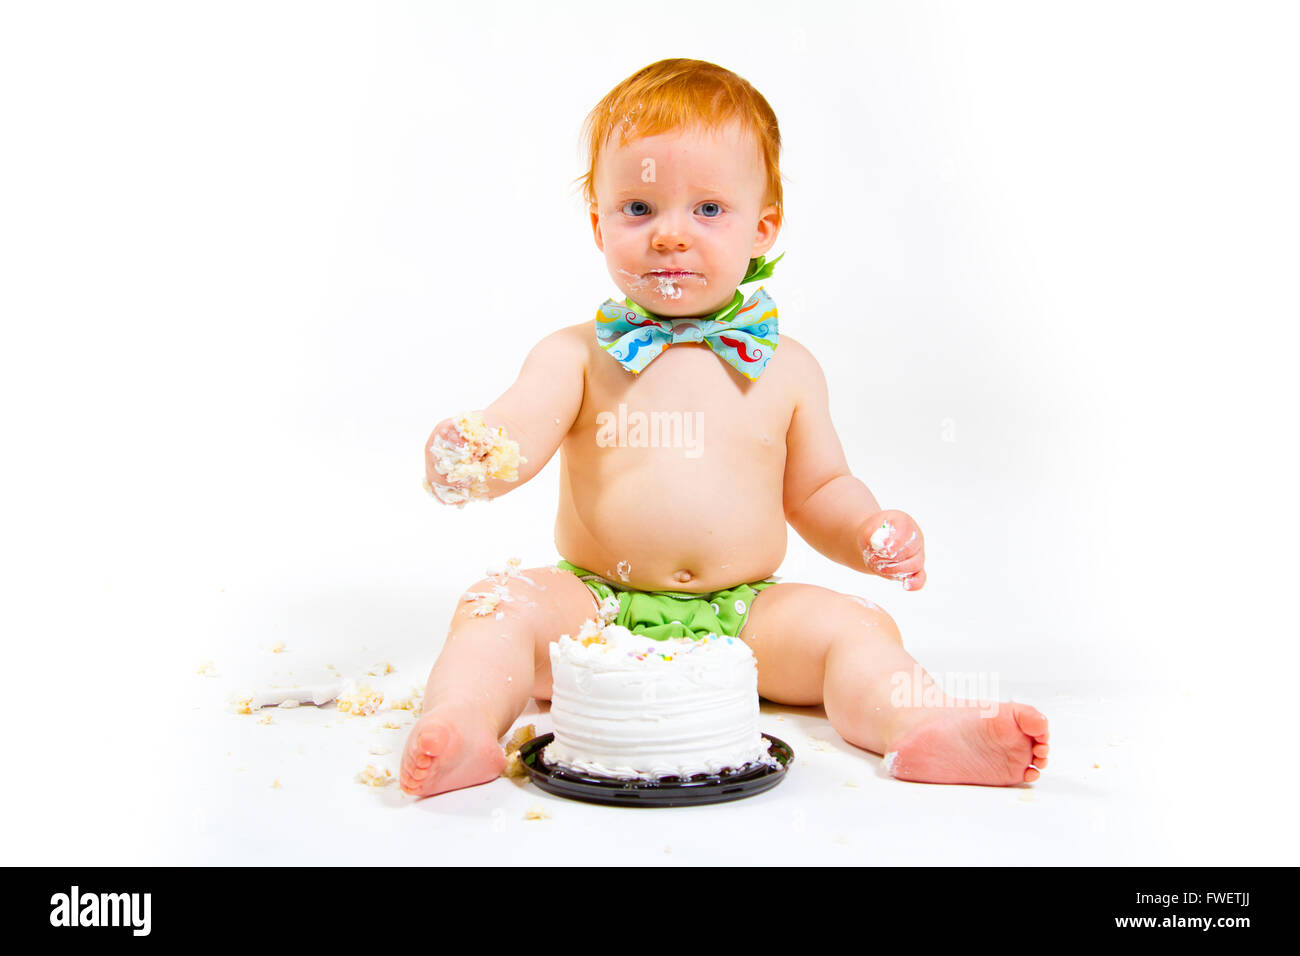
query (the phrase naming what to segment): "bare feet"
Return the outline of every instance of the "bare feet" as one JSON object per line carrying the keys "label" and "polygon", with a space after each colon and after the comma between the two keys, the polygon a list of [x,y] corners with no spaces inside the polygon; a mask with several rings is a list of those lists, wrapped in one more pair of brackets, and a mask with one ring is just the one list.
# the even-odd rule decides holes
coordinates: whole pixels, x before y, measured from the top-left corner
{"label": "bare feet", "polygon": [[421,716],[409,734],[403,752],[400,783],[403,790],[422,797],[489,782],[500,775],[505,765],[505,756],[489,723],[471,708],[457,708],[451,705],[441,705]]}
{"label": "bare feet", "polygon": [[895,778],[908,781],[955,784],[1011,785],[1036,781],[1048,761],[1048,719],[1030,705],[1013,702],[1000,702],[994,715],[976,705],[941,708],[918,712],[918,720],[894,740],[885,758],[886,769]]}

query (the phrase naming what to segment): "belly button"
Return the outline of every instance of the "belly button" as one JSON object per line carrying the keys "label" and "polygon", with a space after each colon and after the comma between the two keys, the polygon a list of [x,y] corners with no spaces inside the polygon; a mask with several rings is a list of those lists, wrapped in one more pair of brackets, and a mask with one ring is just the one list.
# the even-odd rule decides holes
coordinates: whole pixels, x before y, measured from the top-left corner
{"label": "belly button", "polygon": [[693,578],[693,574],[689,570],[683,569],[675,572],[674,577],[677,582],[682,583],[688,582]]}

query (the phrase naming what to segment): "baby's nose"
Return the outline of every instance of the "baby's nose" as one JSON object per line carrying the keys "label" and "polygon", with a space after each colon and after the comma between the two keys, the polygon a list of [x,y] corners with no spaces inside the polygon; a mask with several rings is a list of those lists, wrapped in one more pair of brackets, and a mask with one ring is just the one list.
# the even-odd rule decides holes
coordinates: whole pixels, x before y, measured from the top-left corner
{"label": "baby's nose", "polygon": [[653,246],[657,251],[678,250],[687,250],[690,246],[690,239],[685,231],[677,228],[669,227],[658,230],[655,234],[653,241]]}

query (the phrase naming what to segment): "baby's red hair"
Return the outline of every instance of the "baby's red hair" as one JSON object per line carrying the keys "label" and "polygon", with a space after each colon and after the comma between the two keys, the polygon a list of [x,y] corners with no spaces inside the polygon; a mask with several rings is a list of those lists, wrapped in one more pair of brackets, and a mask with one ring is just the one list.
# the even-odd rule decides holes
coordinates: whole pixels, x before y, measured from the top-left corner
{"label": "baby's red hair", "polygon": [[757,142],[766,175],[764,206],[775,204],[783,219],[783,194],[779,160],[781,141],[776,115],[764,97],[747,81],[724,67],[701,60],[676,58],[661,60],[641,69],[615,86],[589,113],[583,127],[583,140],[588,158],[587,174],[574,181],[582,183],[584,199],[592,209],[597,203],[594,185],[600,152],[615,130],[620,134],[619,146],[639,138],[679,130],[703,129],[711,132],[735,120]]}

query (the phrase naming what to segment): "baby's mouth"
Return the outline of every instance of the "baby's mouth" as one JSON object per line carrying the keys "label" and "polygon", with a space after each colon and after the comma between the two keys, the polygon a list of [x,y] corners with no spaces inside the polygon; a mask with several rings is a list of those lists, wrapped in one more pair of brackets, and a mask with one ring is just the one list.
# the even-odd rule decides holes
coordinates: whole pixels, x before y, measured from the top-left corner
{"label": "baby's mouth", "polygon": [[695,273],[683,270],[654,270],[646,275],[647,279],[657,284],[656,292],[666,299],[678,299],[682,296],[683,290],[679,283],[698,277]]}
{"label": "baby's mouth", "polygon": [[679,270],[654,270],[646,274],[646,278],[662,280],[677,281],[697,276],[697,274],[689,271]]}

